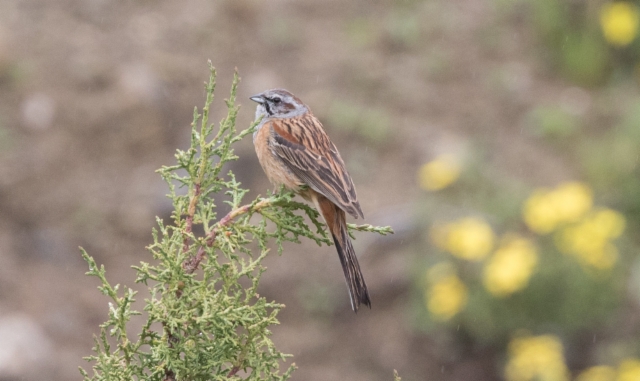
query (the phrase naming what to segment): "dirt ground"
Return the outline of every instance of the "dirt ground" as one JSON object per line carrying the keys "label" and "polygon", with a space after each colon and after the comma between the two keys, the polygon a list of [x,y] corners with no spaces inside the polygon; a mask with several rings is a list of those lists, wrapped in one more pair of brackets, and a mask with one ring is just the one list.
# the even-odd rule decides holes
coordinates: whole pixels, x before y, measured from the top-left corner
{"label": "dirt ground", "polygon": [[[296,357],[295,380],[391,380],[395,368],[405,380],[494,380],[501,372],[487,348],[471,348],[460,354],[454,340],[436,343],[414,327],[413,266],[416,256],[429,254],[416,237],[415,206],[423,193],[415,184],[419,165],[445,151],[465,152],[473,140],[483,140],[493,169],[505,176],[536,184],[552,182],[572,173],[561,157],[522,132],[522,118],[537,102],[557,100],[570,86],[549,76],[519,7],[503,9],[500,1],[480,0],[416,1],[206,0],[162,1],[68,0],[15,0],[0,2],[0,341],[0,380],[78,380],[82,357],[91,354],[92,338],[107,315],[107,299],[96,290],[97,281],[84,275],[87,268],[77,248],[81,245],[104,266],[111,281],[135,287],[133,265],[151,258],[144,248],[149,243],[155,215],[167,216],[171,209],[166,187],[154,169],[174,162],[174,149],[187,147],[193,106],[202,106],[208,59],[218,68],[219,78],[214,120],[222,119],[221,106],[236,66],[241,74],[239,126],[248,126],[255,112],[248,96],[269,88],[284,87],[301,97],[321,119],[341,151],[356,184],[367,223],[394,225],[396,236],[377,239],[361,233],[355,245],[373,297],[373,309],[351,313],[340,267],[333,248],[287,245],[283,256],[271,255],[260,293],[287,305],[272,336],[279,349]],[[236,148],[241,159],[231,168],[252,191],[250,198],[270,188],[247,138]],[[380,125],[374,130],[365,122],[351,123],[343,110],[361,110],[361,115],[375,111]],[[321,299],[317,306],[301,303],[310,292]]]}

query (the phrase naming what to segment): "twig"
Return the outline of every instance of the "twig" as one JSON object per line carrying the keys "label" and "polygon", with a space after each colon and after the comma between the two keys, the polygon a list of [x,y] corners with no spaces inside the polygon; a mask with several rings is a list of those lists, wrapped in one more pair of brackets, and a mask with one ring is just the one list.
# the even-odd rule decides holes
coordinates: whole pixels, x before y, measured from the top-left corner
{"label": "twig", "polygon": [[195,215],[197,202],[201,192],[201,185],[199,182],[195,184],[195,189],[194,194],[190,201],[188,209],[188,214],[186,218],[186,224],[184,232],[183,247],[184,252],[188,251],[189,247],[189,235],[192,231],[193,220]]}
{"label": "twig", "polygon": [[[173,348],[176,341],[176,340],[171,332],[168,328],[165,322],[163,322],[162,325],[164,330],[167,335],[167,340],[169,348]],[[165,366],[164,369],[165,376],[163,380],[164,381],[176,381],[175,374],[172,370]]]}
{"label": "twig", "polygon": [[[188,275],[196,271],[200,263],[204,258],[206,254],[206,247],[212,247],[219,232],[232,223],[234,219],[243,214],[260,212],[263,209],[281,201],[277,195],[252,204],[245,205],[231,211],[220,220],[208,234],[204,245],[199,247],[196,255],[188,259],[183,263],[183,267]],[[394,233],[390,226],[383,227],[377,227],[367,224],[359,225],[349,224],[349,228],[356,231],[375,232],[384,235]]]}
{"label": "twig", "polygon": [[252,341],[253,339],[253,334],[249,333],[242,351],[238,358],[237,365],[234,365],[233,367],[227,376],[228,377],[230,377],[234,375],[240,370],[243,363],[244,363],[247,352],[248,347],[248,343]]}
{"label": "twig", "polygon": [[259,212],[263,208],[270,206],[278,199],[274,197],[272,197],[253,204],[245,205],[231,211],[220,220],[208,234],[204,246],[200,246],[195,256],[188,259],[182,264],[187,274],[192,274],[198,267],[200,263],[204,258],[206,254],[206,250],[205,247],[212,247],[219,232],[224,228],[231,224],[235,218],[243,214]]}
{"label": "twig", "polygon": [[394,230],[389,226],[383,226],[381,227],[368,224],[357,225],[355,224],[348,224],[348,229],[355,231],[368,232],[372,232],[377,233],[381,235],[394,234]]}
{"label": "twig", "polygon": [[238,366],[234,366],[228,374],[227,377],[231,377],[235,375],[240,369],[240,367]]}

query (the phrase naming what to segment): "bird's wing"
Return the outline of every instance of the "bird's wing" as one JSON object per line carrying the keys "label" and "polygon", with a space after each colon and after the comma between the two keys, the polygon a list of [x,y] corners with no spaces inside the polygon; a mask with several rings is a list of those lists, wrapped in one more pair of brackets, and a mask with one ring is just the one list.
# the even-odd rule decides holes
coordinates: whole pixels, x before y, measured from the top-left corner
{"label": "bird's wing", "polygon": [[298,118],[276,120],[271,124],[273,151],[285,164],[288,168],[311,188],[326,197],[343,210],[356,218],[364,216],[357,198],[354,184],[335,145],[329,139],[318,120],[312,114],[308,113]]}

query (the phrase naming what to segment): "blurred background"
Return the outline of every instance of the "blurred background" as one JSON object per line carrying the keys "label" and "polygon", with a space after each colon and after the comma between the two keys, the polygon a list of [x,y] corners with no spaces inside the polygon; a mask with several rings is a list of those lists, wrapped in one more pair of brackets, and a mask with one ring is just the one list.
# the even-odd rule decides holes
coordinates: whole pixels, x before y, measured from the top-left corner
{"label": "blurred background", "polygon": [[[355,246],[372,295],[373,309],[352,313],[334,248],[289,244],[282,255],[268,257],[260,294],[286,304],[272,338],[281,351],[294,354],[296,380],[391,380],[394,368],[406,380],[570,380],[587,381],[640,380],[640,233],[640,37],[640,1],[568,0],[384,0],[380,1],[240,0],[126,1],[104,0],[6,0],[0,2],[0,380],[78,380],[82,357],[91,354],[92,338],[107,315],[107,299],[96,290],[97,280],[88,277],[77,246],[82,246],[106,267],[109,280],[139,289],[131,266],[151,259],[147,250],[155,216],[167,217],[171,210],[166,187],[154,169],[174,163],[174,149],[186,149],[194,106],[202,107],[209,58],[220,73],[212,121],[220,120],[235,67],[241,72],[239,129],[249,125],[256,109],[247,97],[271,87],[286,87],[310,105],[338,146],[356,185],[367,223],[393,226],[397,233],[387,238],[358,233]],[[249,138],[236,146],[240,159],[232,168],[254,198],[271,188],[259,166]]]}

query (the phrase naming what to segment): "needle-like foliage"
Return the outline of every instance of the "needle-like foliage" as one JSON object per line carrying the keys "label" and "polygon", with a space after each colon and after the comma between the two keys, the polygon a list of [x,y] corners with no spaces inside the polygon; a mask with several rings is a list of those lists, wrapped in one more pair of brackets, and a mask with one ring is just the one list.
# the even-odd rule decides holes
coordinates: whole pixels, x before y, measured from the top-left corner
{"label": "needle-like foliage", "polygon": [[[119,285],[111,286],[106,277],[104,267],[100,266],[82,249],[82,255],[89,265],[88,274],[100,278],[99,290],[110,298],[108,320],[102,324],[100,334],[95,341],[94,354],[86,359],[93,363],[93,375],[80,368],[85,380],[226,380],[233,379],[256,380],[287,380],[295,368],[295,364],[279,369],[288,356],[277,350],[270,338],[269,326],[279,323],[275,316],[284,306],[258,295],[257,290],[261,275],[266,269],[260,264],[269,251],[269,241],[274,240],[280,253],[284,241],[300,242],[299,237],[306,237],[320,244],[331,244],[316,211],[306,204],[294,201],[292,192],[283,191],[243,204],[243,198],[247,192],[230,172],[223,173],[225,163],[237,159],[231,146],[254,131],[256,123],[238,133],[235,124],[239,108],[235,103],[239,77],[235,75],[227,105],[227,114],[215,129],[208,119],[214,91],[216,74],[210,63],[211,74],[207,85],[205,107],[200,111],[194,110],[190,148],[176,153],[177,164],[163,167],[158,171],[169,186],[169,195],[175,207],[170,225],[157,218],[158,227],[153,230],[153,243],[147,247],[153,256],[153,262],[133,266],[137,272],[136,282],[149,286],[150,297],[144,301],[144,312],[134,311],[132,306],[136,292],[127,287],[121,294]],[[136,315],[145,320],[137,337],[133,339],[128,324]],[[364,225],[350,226],[352,230],[388,234],[392,229]],[[215,199],[223,198],[232,209],[219,219]],[[178,192],[177,188],[186,188],[187,192]],[[313,228],[308,225],[304,216],[310,220]]]}

